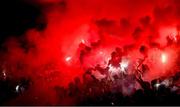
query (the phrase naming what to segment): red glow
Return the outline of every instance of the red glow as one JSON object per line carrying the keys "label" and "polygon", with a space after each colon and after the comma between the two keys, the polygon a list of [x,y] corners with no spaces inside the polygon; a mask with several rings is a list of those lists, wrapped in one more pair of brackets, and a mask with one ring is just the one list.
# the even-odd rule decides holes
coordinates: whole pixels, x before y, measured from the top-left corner
{"label": "red glow", "polygon": [[[63,10],[60,4],[61,0],[35,0],[32,2],[42,5],[42,10],[47,20],[47,27],[42,31],[38,31],[35,29],[29,29],[24,35],[24,37],[27,42],[28,46],[35,46],[29,49],[26,54],[20,44],[18,38],[10,38],[5,44],[9,51],[6,53],[2,53],[1,59],[6,63],[7,71],[11,74],[13,78],[17,78],[25,76],[32,78],[33,82],[34,82],[33,87],[37,87],[29,90],[31,91],[24,96],[30,99],[28,103],[32,102],[36,104],[40,103],[45,104],[45,102],[55,105],[59,103],[57,97],[53,88],[56,86],[60,86],[67,87],[70,82],[74,81],[74,77],[80,77],[82,82],[83,74],[90,68],[95,68],[98,64],[104,68],[109,67],[109,72],[114,73],[113,71],[121,71],[130,75],[140,62],[139,59],[143,60],[143,63],[148,65],[150,69],[143,77],[146,80],[150,81],[161,76],[169,76],[175,73],[179,70],[179,66],[177,62],[179,55],[179,36],[177,27],[179,24],[179,13],[177,13],[177,3],[171,2],[171,0],[165,0],[166,2],[162,0],[139,0],[135,1],[131,0],[70,0],[64,1],[67,3],[67,7]],[[122,50],[121,57],[112,58],[111,54],[115,51],[118,46]],[[92,74],[100,80],[106,77],[104,73],[103,75],[94,69]],[[77,103],[72,99],[67,99],[67,101],[63,101],[60,103]],[[108,64],[111,58],[116,64]],[[172,9],[168,11],[166,8],[169,4]],[[36,97],[38,97],[37,101],[31,100]],[[55,5],[48,5],[47,4],[51,3]],[[140,50],[142,46],[146,46],[145,47]],[[23,96],[18,99],[23,99]],[[116,53],[115,56],[119,56]],[[20,67],[17,67],[18,63]],[[31,96],[28,96],[30,92]],[[16,103],[22,103],[17,101]]]}

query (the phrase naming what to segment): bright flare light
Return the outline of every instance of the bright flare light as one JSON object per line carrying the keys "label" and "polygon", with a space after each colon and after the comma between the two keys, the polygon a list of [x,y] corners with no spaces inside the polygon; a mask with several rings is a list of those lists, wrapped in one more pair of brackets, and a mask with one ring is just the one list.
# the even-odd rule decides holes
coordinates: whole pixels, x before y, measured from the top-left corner
{"label": "bright flare light", "polygon": [[161,84],[159,83],[158,83],[154,85],[157,90]]}
{"label": "bright flare light", "polygon": [[65,61],[66,59],[66,62],[69,62],[71,59],[71,57],[66,57]]}
{"label": "bright flare light", "polygon": [[126,59],[122,59],[122,60],[119,64],[121,65],[119,67],[115,67],[110,64],[109,67],[109,72],[113,75],[114,74],[125,73],[127,68],[129,64],[129,61]]}
{"label": "bright flare light", "polygon": [[120,67],[122,72],[125,72],[125,70],[128,66],[128,60],[122,60],[121,64],[120,62]]}
{"label": "bright flare light", "polygon": [[166,63],[167,61],[167,55],[164,53],[162,53],[161,58],[162,63]]}
{"label": "bright flare light", "polygon": [[85,40],[83,39],[80,41],[84,44],[85,44]]}
{"label": "bright flare light", "polygon": [[110,64],[109,66],[109,70],[112,74],[117,73],[117,75],[119,71],[120,73],[120,67],[115,67]]}
{"label": "bright flare light", "polygon": [[18,91],[19,93],[19,90],[20,86],[18,84],[15,89],[17,93]]}

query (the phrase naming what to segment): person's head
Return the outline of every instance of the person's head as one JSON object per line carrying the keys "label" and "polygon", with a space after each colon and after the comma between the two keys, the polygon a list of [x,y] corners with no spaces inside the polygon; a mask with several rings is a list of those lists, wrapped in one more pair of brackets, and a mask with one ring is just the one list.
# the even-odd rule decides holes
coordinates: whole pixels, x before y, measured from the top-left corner
{"label": "person's head", "polygon": [[96,69],[100,67],[100,64],[97,64],[95,67]]}
{"label": "person's head", "polygon": [[154,88],[155,88],[155,85],[159,82],[157,81],[159,80],[155,79],[151,81],[151,87]]}
{"label": "person's head", "polygon": [[116,80],[119,78],[117,77],[119,76],[115,75],[112,77]]}
{"label": "person's head", "polygon": [[112,52],[111,54],[111,58],[115,57],[116,53],[117,52]]}
{"label": "person's head", "polygon": [[150,89],[151,86],[149,82],[145,81],[144,84],[145,87],[143,88]]}
{"label": "person's head", "polygon": [[71,89],[72,89],[74,85],[73,82],[71,82],[68,84],[68,88]]}
{"label": "person's head", "polygon": [[115,49],[117,53],[122,53],[122,49],[118,47],[115,48],[117,49]]}
{"label": "person's head", "polygon": [[75,84],[79,84],[80,83],[80,79],[81,78],[77,77],[74,79],[75,83]]}
{"label": "person's head", "polygon": [[142,45],[139,49],[140,53],[144,54],[142,55],[147,55],[148,49],[146,46]]}
{"label": "person's head", "polygon": [[144,64],[142,64],[142,71],[144,72],[149,71],[149,69],[148,65]]}
{"label": "person's head", "polygon": [[158,88],[158,93],[160,94],[164,94],[166,90],[166,86],[163,84],[161,84]]}

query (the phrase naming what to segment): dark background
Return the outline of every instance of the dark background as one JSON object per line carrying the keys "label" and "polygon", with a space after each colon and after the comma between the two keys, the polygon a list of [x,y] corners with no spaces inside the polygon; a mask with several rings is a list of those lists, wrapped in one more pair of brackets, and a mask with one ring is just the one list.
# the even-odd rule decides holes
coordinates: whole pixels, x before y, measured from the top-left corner
{"label": "dark background", "polygon": [[0,44],[3,44],[5,40],[9,37],[13,36],[17,37],[22,36],[23,33],[28,29],[33,28],[37,28],[38,30],[42,30],[45,25],[45,22],[41,21],[43,20],[39,21],[40,16],[42,19],[42,14],[40,8],[40,6],[34,4],[26,1],[24,0],[1,0],[0,3]]}

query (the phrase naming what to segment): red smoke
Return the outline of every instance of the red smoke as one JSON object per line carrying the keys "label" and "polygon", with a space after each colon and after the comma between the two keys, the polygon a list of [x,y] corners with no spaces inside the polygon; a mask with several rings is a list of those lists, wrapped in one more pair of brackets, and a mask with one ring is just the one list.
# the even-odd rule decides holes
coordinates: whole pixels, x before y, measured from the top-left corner
{"label": "red smoke", "polygon": [[[111,53],[118,47],[122,48],[133,64],[138,59],[147,56],[147,58],[144,63],[148,65],[151,70],[145,74],[143,78],[149,80],[163,76],[169,76],[174,74],[179,68],[178,62],[179,54],[179,32],[180,4],[179,0],[103,0],[33,0],[26,1],[33,4],[35,4],[40,7],[43,14],[47,22],[47,26],[42,32],[35,29],[29,29],[21,38],[10,38],[5,42],[5,46],[9,50],[5,53],[1,53],[1,59],[6,69],[7,74],[13,78],[27,77],[32,78],[33,84],[26,94],[15,101],[17,103],[21,103],[23,102],[18,102],[25,97],[27,98],[24,103],[32,104],[57,104],[58,99],[54,90],[52,89],[56,86],[62,86],[66,87],[76,77],[82,77],[82,75],[89,67],[95,67],[98,63],[102,66],[107,66],[108,62],[111,57]],[[25,42],[26,49],[22,48],[20,40]],[[165,53],[167,58],[162,62],[161,55]],[[140,53],[141,46],[145,46],[147,50]]]}

